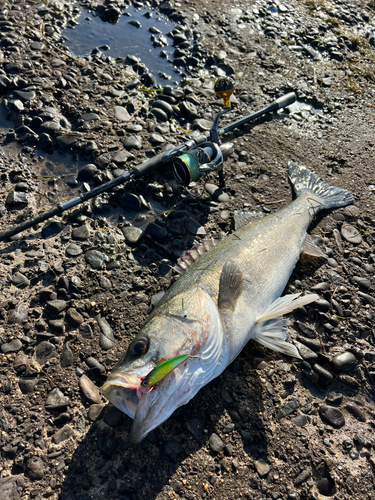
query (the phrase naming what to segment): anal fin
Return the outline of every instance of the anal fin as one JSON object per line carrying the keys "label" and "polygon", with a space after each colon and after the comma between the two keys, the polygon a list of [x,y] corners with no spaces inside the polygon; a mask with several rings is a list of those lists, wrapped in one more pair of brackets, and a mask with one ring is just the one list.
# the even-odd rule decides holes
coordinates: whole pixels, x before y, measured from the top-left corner
{"label": "anal fin", "polygon": [[288,320],[280,316],[261,323],[258,326],[255,333],[255,340],[266,347],[296,358],[302,359],[296,347],[292,344],[287,342],[288,334]]}
{"label": "anal fin", "polygon": [[243,285],[243,278],[241,270],[236,266],[230,262],[226,262],[223,267],[220,279],[218,302],[218,306],[220,309],[224,308],[228,308],[234,311],[238,298],[242,291]]}
{"label": "anal fin", "polygon": [[327,259],[328,257],[313,241],[310,235],[307,235],[303,245],[302,254],[304,256],[320,258],[324,258]]}

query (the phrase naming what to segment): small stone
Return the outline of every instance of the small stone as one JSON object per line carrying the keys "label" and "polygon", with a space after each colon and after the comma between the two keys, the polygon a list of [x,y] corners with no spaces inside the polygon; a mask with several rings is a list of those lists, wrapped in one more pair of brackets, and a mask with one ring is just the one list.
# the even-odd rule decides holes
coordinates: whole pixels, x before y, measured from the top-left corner
{"label": "small stone", "polygon": [[74,360],[74,356],[72,351],[68,343],[68,342],[64,344],[60,358],[60,367],[65,368],[73,365]]}
{"label": "small stone", "polygon": [[82,315],[74,308],[69,308],[66,313],[65,319],[69,322],[69,324],[74,327],[78,327],[83,323],[84,319]]}
{"label": "small stone", "polygon": [[306,415],[302,414],[298,416],[291,419],[291,422],[295,425],[301,427],[305,426],[307,424],[308,420]]}
{"label": "small stone", "polygon": [[2,353],[6,354],[8,353],[17,352],[21,350],[22,348],[22,343],[19,339],[15,339],[8,343],[5,343],[1,345],[1,349]]}
{"label": "small stone", "polygon": [[343,225],[341,228],[341,235],[344,239],[350,243],[357,245],[359,245],[362,241],[362,236],[360,232],[356,227],[349,225]]}
{"label": "small stone", "polygon": [[29,394],[33,392],[39,380],[35,377],[26,377],[24,378],[20,378],[18,383],[21,391],[24,394]]}
{"label": "small stone", "polygon": [[349,371],[355,368],[355,367],[358,363],[358,361],[354,354],[350,352],[344,352],[335,356],[331,361],[331,363],[334,369],[339,372],[348,371]]}
{"label": "small stone", "polygon": [[28,286],[29,286],[30,282],[28,278],[26,276],[19,272],[16,272],[12,277],[12,281],[15,286],[19,288],[24,288]]}
{"label": "small stone", "polygon": [[187,231],[191,234],[203,237],[204,236],[206,235],[206,231],[204,227],[198,222],[194,219],[190,217],[191,218],[186,219],[185,222],[185,227]]}
{"label": "small stone", "polygon": [[225,202],[229,201],[229,195],[221,190],[218,186],[214,185],[215,184],[206,183],[205,185],[205,189],[211,196],[214,201],[221,202]]}
{"label": "small stone", "polygon": [[85,259],[92,269],[102,269],[104,268],[106,263],[110,261],[109,257],[105,254],[97,250],[89,250],[85,255]]}
{"label": "small stone", "polygon": [[224,448],[225,445],[218,435],[214,433],[212,433],[209,439],[209,445],[212,451],[216,453],[217,453],[221,452]]}
{"label": "small stone", "polygon": [[41,365],[45,365],[43,364],[49,359],[54,356],[55,352],[55,348],[54,345],[47,341],[42,341],[37,346],[35,350],[35,354],[37,362]]}
{"label": "small stone", "polygon": [[63,335],[65,332],[65,324],[63,320],[59,319],[56,319],[48,321],[48,324],[54,332],[58,335]]}
{"label": "small stone", "polygon": [[258,459],[260,460],[256,460],[254,464],[257,471],[260,477],[262,478],[267,476],[270,470],[270,466],[269,465],[265,459]]}
{"label": "small stone", "polygon": [[318,354],[317,354],[305,345],[302,343],[295,340],[294,339],[294,343],[297,348],[299,353],[304,360],[309,361],[313,361],[317,359],[318,358]]}
{"label": "small stone", "polygon": [[115,427],[120,424],[121,421],[124,415],[124,413],[120,410],[114,406],[110,406],[106,414],[103,419],[104,423],[111,427]]}
{"label": "small stone", "polygon": [[117,120],[124,122],[126,122],[130,120],[130,115],[126,109],[122,106],[114,106],[114,115]]}
{"label": "small stone", "polygon": [[78,245],[73,243],[70,243],[66,248],[66,252],[67,256],[71,257],[75,257],[83,253],[83,252],[82,248]]}
{"label": "small stone", "polygon": [[58,410],[65,409],[67,406],[69,402],[69,397],[65,396],[59,388],[53,388],[48,395],[46,400],[45,407],[48,410]]}
{"label": "small stone", "polygon": [[366,422],[366,416],[358,406],[353,403],[347,403],[344,407],[346,411],[359,421],[362,422]]}
{"label": "small stone", "polygon": [[279,420],[282,418],[291,414],[300,406],[298,399],[294,398],[293,398],[280,408],[275,417]]}
{"label": "small stone", "polygon": [[100,116],[96,113],[86,113],[82,115],[81,114],[81,119],[85,121],[91,121],[100,119]]}
{"label": "small stone", "polygon": [[58,430],[52,437],[52,439],[55,444],[59,444],[64,441],[65,441],[74,435],[74,431],[72,427],[69,425],[65,425],[65,426]]}
{"label": "small stone", "polygon": [[67,302],[63,300],[59,299],[54,299],[56,300],[49,301],[46,303],[45,310],[46,313],[54,317],[57,317],[67,306]]}
{"label": "small stone", "polygon": [[14,207],[22,205],[27,205],[28,203],[28,197],[27,193],[18,191],[11,191],[8,195],[6,201],[6,206],[9,207]]}
{"label": "small stone", "polygon": [[326,399],[326,402],[330,405],[336,406],[340,406],[343,400],[343,394],[339,393],[335,393],[331,392],[332,393],[329,393]]}
{"label": "small stone", "polygon": [[319,375],[319,381],[321,385],[325,386],[329,385],[333,383],[334,379],[333,375],[327,370],[322,367],[322,366],[318,364],[314,364],[313,366],[313,370]]}
{"label": "small stone", "polygon": [[199,440],[204,434],[205,424],[205,420],[202,418],[193,418],[189,420],[188,420],[186,424],[187,429],[188,429],[195,438],[199,441]]}
{"label": "small stone", "polygon": [[127,137],[123,140],[123,144],[126,149],[133,149],[140,150],[142,147],[142,139],[140,136],[132,135]]}
{"label": "small stone", "polygon": [[164,143],[165,143],[165,139],[159,134],[155,133],[151,133],[148,139],[151,145],[154,146],[159,146]]}
{"label": "small stone", "polygon": [[345,419],[342,411],[338,408],[324,404],[324,405],[320,406],[319,412],[321,419],[330,425],[335,428],[342,428],[345,424]]}
{"label": "small stone", "polygon": [[116,153],[113,158],[113,162],[121,166],[125,164],[128,160],[134,159],[134,155],[126,151],[120,151]]}
{"label": "small stone", "polygon": [[112,330],[105,318],[101,318],[99,314],[96,318],[97,321],[101,331],[99,339],[99,344],[102,349],[107,350],[111,349],[117,345],[117,342],[115,338]]}
{"label": "small stone", "polygon": [[160,226],[155,223],[151,222],[152,223],[149,223],[145,230],[145,233],[156,239],[162,239],[166,237],[168,233],[166,229]]}
{"label": "small stone", "polygon": [[84,225],[77,227],[72,230],[72,238],[75,239],[84,241],[88,239],[91,235],[90,229],[84,224]]}
{"label": "small stone", "polygon": [[92,404],[89,409],[88,414],[89,419],[93,422],[97,420],[100,416],[104,409],[107,405],[101,404]]}
{"label": "small stone", "polygon": [[139,242],[143,235],[143,231],[136,227],[131,227],[133,226],[129,227],[125,227],[121,228],[122,231],[124,235],[126,243],[131,244],[136,244]]}
{"label": "small stone", "polygon": [[294,486],[298,486],[309,479],[311,477],[311,473],[309,471],[305,470],[298,475],[294,482]]}
{"label": "small stone", "polygon": [[38,480],[43,478],[45,471],[43,460],[40,457],[34,456],[27,461],[26,470],[27,473],[30,478],[34,480]]}
{"label": "small stone", "polygon": [[79,384],[83,394],[89,403],[98,404],[102,403],[101,402],[101,398],[99,389],[86,375],[82,375],[79,380]]}

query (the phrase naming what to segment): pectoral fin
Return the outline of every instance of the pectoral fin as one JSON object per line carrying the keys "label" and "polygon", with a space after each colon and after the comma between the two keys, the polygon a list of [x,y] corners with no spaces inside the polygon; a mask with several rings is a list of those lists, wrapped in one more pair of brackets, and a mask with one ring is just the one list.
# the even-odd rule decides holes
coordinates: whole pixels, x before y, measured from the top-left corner
{"label": "pectoral fin", "polygon": [[223,267],[220,279],[218,302],[219,309],[228,308],[233,311],[234,311],[237,301],[242,291],[243,287],[243,278],[241,270],[236,266],[230,262],[226,262]]}
{"label": "pectoral fin", "polygon": [[328,257],[313,241],[310,235],[307,235],[303,245],[302,254],[302,255],[310,257],[316,257],[323,258],[327,259]]}

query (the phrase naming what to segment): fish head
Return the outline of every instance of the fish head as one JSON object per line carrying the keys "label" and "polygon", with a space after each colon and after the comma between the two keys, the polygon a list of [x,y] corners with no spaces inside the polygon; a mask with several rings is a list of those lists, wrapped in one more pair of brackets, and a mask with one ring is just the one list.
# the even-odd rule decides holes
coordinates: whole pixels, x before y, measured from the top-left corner
{"label": "fish head", "polygon": [[[223,346],[223,331],[220,315],[215,302],[208,294],[196,286],[193,290],[179,294],[168,301],[153,314],[129,346],[127,351],[114,368],[102,388],[102,392],[109,401],[134,420],[130,436],[133,443],[138,443],[151,431],[162,423],[179,407],[185,404],[206,384],[212,379],[222,356]],[[151,387],[142,387],[140,382],[161,362],[183,354],[187,354],[188,358],[164,378]]]}

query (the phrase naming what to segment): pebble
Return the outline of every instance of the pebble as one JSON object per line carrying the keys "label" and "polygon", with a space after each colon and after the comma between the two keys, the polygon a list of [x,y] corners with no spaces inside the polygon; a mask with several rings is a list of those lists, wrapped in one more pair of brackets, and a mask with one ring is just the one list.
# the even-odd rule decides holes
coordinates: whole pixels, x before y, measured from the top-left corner
{"label": "pebble", "polygon": [[322,420],[330,425],[335,428],[342,428],[345,424],[345,420],[344,416],[342,412],[339,408],[335,407],[326,404],[322,404],[319,409],[319,414]]}
{"label": "pebble", "polygon": [[354,354],[350,352],[344,352],[335,356],[330,362],[334,369],[339,372],[348,371],[349,371],[355,368],[355,367],[358,363],[358,361]]}
{"label": "pebble", "polygon": [[104,350],[108,350],[116,346],[117,342],[115,338],[112,330],[106,319],[101,317],[99,314],[96,318],[101,331],[99,338],[99,343],[100,347]]}
{"label": "pebble", "polygon": [[82,248],[78,245],[74,243],[70,243],[66,248],[66,252],[67,256],[71,257],[75,257],[83,253],[83,252]]}
{"label": "pebble", "polygon": [[47,360],[54,356],[55,352],[55,348],[54,345],[47,341],[41,341],[37,346],[35,350],[35,354],[37,362],[41,365],[44,365]]}
{"label": "pebble", "polygon": [[67,306],[67,302],[64,300],[58,299],[54,299],[56,300],[49,301],[46,303],[45,308],[45,312],[49,315],[56,317],[60,315],[60,313],[64,311]]}
{"label": "pebble", "polygon": [[65,368],[73,365],[74,360],[74,356],[68,342],[66,342],[63,347],[60,358],[60,367]]}
{"label": "pebble", "polygon": [[131,135],[132,136],[127,136],[123,141],[123,146],[127,149],[134,149],[138,150],[142,149],[142,140],[141,136]]}
{"label": "pebble", "polygon": [[93,422],[97,420],[100,416],[107,405],[103,404],[92,404],[89,409],[88,412],[88,418]]}
{"label": "pebble", "polygon": [[206,235],[206,231],[204,227],[198,222],[194,219],[193,218],[189,218],[185,220],[185,227],[187,231],[191,234],[203,237],[204,236]]}
{"label": "pebble", "polygon": [[56,432],[52,437],[52,441],[56,444],[60,444],[61,442],[65,441],[74,435],[74,431],[72,427],[71,426],[67,424]]}
{"label": "pebble", "polygon": [[166,237],[168,233],[166,229],[153,222],[152,222],[147,225],[147,226],[145,230],[145,233],[152,237],[156,239],[162,239]]}
{"label": "pebble", "polygon": [[73,239],[81,240],[84,241],[88,239],[91,235],[90,229],[84,223],[84,225],[74,228],[71,235]]}
{"label": "pebble", "polygon": [[47,397],[46,401],[45,406],[47,410],[58,410],[65,409],[70,401],[69,397],[64,395],[62,391],[58,388],[53,388],[50,392]]}
{"label": "pebble", "polygon": [[303,470],[297,477],[294,481],[294,486],[298,486],[306,481],[311,477],[311,473],[309,471],[305,470]]}
{"label": "pebble", "polygon": [[216,453],[223,451],[225,445],[218,435],[214,433],[212,433],[209,439],[209,445],[211,450]]}
{"label": "pebble", "polygon": [[299,353],[304,360],[309,361],[313,361],[317,359],[318,358],[318,354],[317,354],[312,350],[302,343],[297,341],[298,340],[294,340],[294,343],[297,348]]}
{"label": "pebble", "polygon": [[105,375],[106,373],[106,369],[98,360],[91,356],[88,356],[90,357],[86,358],[85,362],[92,372],[96,372],[101,375]]}
{"label": "pebble", "polygon": [[333,393],[329,393],[326,399],[326,402],[330,405],[336,406],[340,406],[343,400],[343,394],[339,393],[335,393],[331,392]]}
{"label": "pebble", "polygon": [[22,205],[27,205],[28,203],[28,197],[27,193],[22,192],[18,191],[11,191],[8,195],[6,201],[6,206],[9,207],[16,207]]}
{"label": "pebble", "polygon": [[214,201],[221,202],[226,202],[230,199],[228,194],[222,191],[219,187],[215,185],[210,183],[206,183],[205,185],[205,189],[211,196]]}
{"label": "pebble", "polygon": [[341,228],[341,235],[344,239],[350,243],[357,245],[359,245],[362,241],[362,236],[360,232],[356,227],[349,225],[343,225]]}
{"label": "pebble", "polygon": [[12,281],[15,286],[19,288],[24,288],[30,285],[30,280],[23,274],[19,272],[16,272],[12,277]]}
{"label": "pebble", "polygon": [[141,239],[143,235],[143,231],[140,229],[135,227],[129,226],[131,227],[125,227],[121,228],[121,230],[124,235],[126,243],[130,244],[131,245],[136,245]]}
{"label": "pebble", "polygon": [[293,398],[289,401],[279,409],[275,417],[279,420],[289,415],[295,411],[300,405],[298,399],[294,398]]}
{"label": "pebble", "polygon": [[69,308],[66,312],[65,318],[69,323],[71,326],[75,327],[79,327],[84,321],[84,319],[82,315],[74,308]]}
{"label": "pebble", "polygon": [[43,478],[45,471],[44,463],[42,459],[38,456],[34,456],[27,461],[26,467],[26,471],[29,477],[33,480],[38,480]]}
{"label": "pebble", "polygon": [[104,268],[106,263],[110,261],[109,257],[105,254],[97,250],[91,250],[87,252],[86,251],[85,258],[86,262],[89,264],[92,269],[102,269]]}
{"label": "pebble", "polygon": [[345,410],[349,413],[356,419],[361,422],[366,422],[367,419],[365,414],[364,413],[356,404],[352,403],[347,403],[344,407]]}
{"label": "pebble", "polygon": [[24,394],[29,394],[33,392],[39,380],[35,377],[26,377],[24,378],[20,378],[18,383],[21,391]]}
{"label": "pebble", "polygon": [[49,319],[48,324],[55,333],[59,335],[63,335],[65,332],[65,324],[63,320],[57,319],[53,319],[55,320],[50,320]]}
{"label": "pebble", "polygon": [[327,370],[322,367],[322,366],[318,364],[314,364],[313,367],[314,372],[318,374],[319,376],[319,381],[320,385],[325,386],[326,386],[332,383],[334,379],[333,375]]}
{"label": "pebble", "polygon": [[1,345],[1,349],[2,353],[6,354],[8,353],[17,352],[21,350],[22,348],[22,343],[19,339],[15,339],[8,343],[5,343]]}
{"label": "pebble", "polygon": [[122,106],[114,106],[114,115],[117,120],[124,122],[126,122],[130,120],[130,115],[126,109]]}
{"label": "pebble", "polygon": [[302,414],[303,415],[300,415],[291,419],[291,422],[295,425],[301,427],[305,426],[307,424],[308,420],[306,415]]}
{"label": "pebble", "polygon": [[86,398],[89,403],[98,404],[102,403],[101,402],[101,398],[99,389],[86,375],[82,375],[79,379],[79,385],[85,398]]}
{"label": "pebble", "polygon": [[266,460],[261,458],[261,459],[255,461],[254,464],[257,472],[261,478],[265,477],[268,475],[270,471],[270,467]]}

